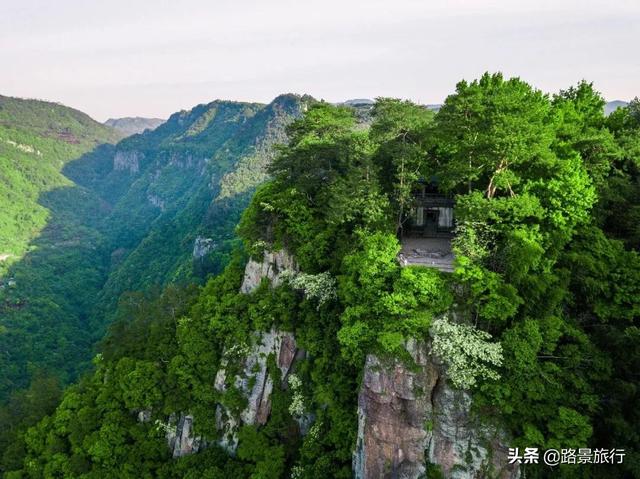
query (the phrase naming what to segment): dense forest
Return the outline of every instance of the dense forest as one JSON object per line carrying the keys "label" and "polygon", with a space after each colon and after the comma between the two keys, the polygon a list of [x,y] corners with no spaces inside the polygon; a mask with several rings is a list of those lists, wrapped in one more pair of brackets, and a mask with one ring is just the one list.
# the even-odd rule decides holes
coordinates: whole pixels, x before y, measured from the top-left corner
{"label": "dense forest", "polygon": [[[81,314],[88,309],[99,289],[104,266],[96,250],[100,249],[102,239],[97,220],[104,212],[104,206],[98,195],[76,184],[61,172],[67,164],[97,148],[109,150],[120,137],[119,133],[96,122],[83,113],[54,103],[0,97],[0,402],[4,400],[9,392],[27,384],[29,375],[41,373],[43,363],[53,366],[61,380],[67,380],[82,359],[76,352],[90,349],[91,341],[81,323]],[[66,274],[68,281],[59,280]]]}
{"label": "dense forest", "polygon": [[[305,99],[285,94],[267,105],[217,101],[174,114],[160,129],[133,136],[116,143],[121,134],[92,120],[88,116],[59,104],[2,97],[0,105],[1,224],[0,301],[0,403],[9,403],[0,413],[3,430],[12,432],[1,437],[0,450],[10,443],[23,415],[15,408],[34,387],[40,396],[55,399],[59,389],[90,367],[95,343],[103,336],[107,324],[117,315],[120,295],[126,291],[148,291],[171,282],[182,284],[198,283],[210,273],[220,271],[238,242],[233,230],[254,189],[263,177],[273,143],[284,141],[284,126],[299,114]],[[31,410],[29,424],[38,420]],[[52,387],[51,395],[42,390],[42,386]]]}
{"label": "dense forest", "polygon": [[[98,292],[83,312],[88,344],[110,325],[85,375],[63,391],[61,386],[79,374],[51,358],[52,353],[68,355],[61,332],[50,338],[49,351],[16,361],[10,343],[27,321],[73,323],[81,316],[71,309],[64,318],[24,305],[31,297],[19,274],[28,274],[41,285],[36,261],[18,261],[7,270],[17,284],[0,292],[3,388],[8,402],[1,410],[0,471],[8,478],[44,477],[129,478],[152,477],[353,478],[354,454],[361,424],[359,396],[364,366],[374,358],[420,369],[410,347],[413,341],[428,343],[452,388],[470,392],[473,416],[504,431],[510,447],[625,449],[623,464],[545,466],[537,463],[521,466],[526,477],[640,477],[638,394],[640,287],[640,100],[604,116],[604,100],[587,81],[550,96],[517,79],[489,73],[472,82],[461,81],[437,113],[407,101],[380,97],[367,112],[294,96],[279,97],[269,106],[218,101],[176,114],[155,130],[125,139],[116,146],[101,146],[63,168],[68,178],[100,200],[108,211],[95,224],[100,267],[68,268],[60,277],[80,290],[95,282]],[[441,192],[455,199],[454,273],[416,266],[401,267],[397,260],[405,215],[411,208],[416,183],[435,180]],[[290,333],[305,356],[284,372],[277,355],[265,353],[262,360],[272,388],[265,420],[245,419],[261,362],[254,363],[249,375],[241,369],[265,337],[273,331]],[[278,251],[293,258],[290,267],[246,291],[247,270]],[[166,445],[188,414],[195,436],[202,445],[190,454],[177,454]],[[448,477],[441,464],[425,463],[424,477]],[[68,292],[51,289],[44,297],[54,310]],[[192,255],[193,243],[217,245],[196,262]],[[425,420],[426,432],[438,426]],[[23,367],[13,374],[4,366]],[[89,344],[80,355],[91,356]]]}

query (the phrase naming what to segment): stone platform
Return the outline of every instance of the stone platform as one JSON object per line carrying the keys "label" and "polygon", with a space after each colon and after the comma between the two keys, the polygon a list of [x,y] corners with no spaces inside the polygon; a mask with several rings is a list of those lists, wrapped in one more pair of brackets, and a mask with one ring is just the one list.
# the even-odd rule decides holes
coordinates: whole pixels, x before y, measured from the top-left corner
{"label": "stone platform", "polygon": [[453,272],[454,268],[454,256],[451,250],[451,242],[450,238],[434,238],[406,237],[401,240],[402,249],[398,256],[399,263],[404,266],[423,266],[436,268],[444,272]]}

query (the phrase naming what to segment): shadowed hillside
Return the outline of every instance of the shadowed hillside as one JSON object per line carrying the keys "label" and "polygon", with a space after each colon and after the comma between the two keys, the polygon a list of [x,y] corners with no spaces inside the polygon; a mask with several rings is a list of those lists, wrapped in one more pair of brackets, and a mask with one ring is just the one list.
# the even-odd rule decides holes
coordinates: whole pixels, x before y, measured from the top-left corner
{"label": "shadowed hillside", "polygon": [[223,268],[235,243],[234,227],[255,186],[265,179],[264,168],[269,161],[273,145],[285,141],[284,126],[301,113],[305,99],[285,94],[267,105],[217,101],[175,114],[156,130],[135,135],[111,145],[121,134],[64,105],[0,97],[0,205],[0,391],[0,400],[17,388],[25,387],[34,373],[43,368],[66,382],[76,377],[92,354],[92,344],[101,337],[116,308],[120,295],[127,290],[144,290],[173,281],[180,283],[198,282],[209,273]]}

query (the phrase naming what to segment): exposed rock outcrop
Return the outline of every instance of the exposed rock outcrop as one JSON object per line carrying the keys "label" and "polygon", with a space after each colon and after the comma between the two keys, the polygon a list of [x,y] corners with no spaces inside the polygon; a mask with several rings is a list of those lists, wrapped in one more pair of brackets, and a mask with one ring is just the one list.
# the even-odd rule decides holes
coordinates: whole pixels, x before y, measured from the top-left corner
{"label": "exposed rock outcrop", "polygon": [[[228,379],[227,367],[231,351],[226,351],[221,368],[216,375],[215,384],[216,391],[223,392],[227,390],[228,385],[232,384],[242,392],[248,401],[247,407],[241,412],[239,417],[235,417],[222,405],[218,406],[216,413],[217,428],[222,431],[222,438],[218,444],[232,452],[238,447],[236,434],[240,424],[265,424],[271,411],[271,394],[275,385],[267,370],[267,359],[270,354],[274,354],[277,365],[281,372],[281,378],[284,383],[295,362],[304,358],[305,352],[298,349],[294,335],[274,329],[268,332],[259,332],[254,334],[249,349],[241,360],[240,371],[233,379]],[[297,270],[297,266],[292,256],[284,250],[273,252],[265,252],[261,263],[250,259],[245,268],[245,275],[240,289],[241,293],[251,293],[259,286],[263,278],[268,278],[273,286],[277,286],[281,280],[280,276],[284,270]]]}
{"label": "exposed rock outcrop", "polygon": [[150,421],[151,419],[152,411],[148,409],[144,409],[146,410],[141,410],[137,412],[137,418],[138,422],[142,423],[146,423]]}
{"label": "exposed rock outcrop", "polygon": [[194,246],[192,254],[193,259],[198,259],[202,258],[212,251],[217,247],[217,243],[211,238],[197,236],[194,242]]}
{"label": "exposed rock outcrop", "polygon": [[[305,352],[297,347],[295,338],[292,333],[271,329],[269,332],[255,332],[246,348],[236,347],[225,350],[220,368],[216,375],[213,387],[220,393],[224,394],[232,386],[238,389],[247,400],[247,406],[236,416],[223,405],[218,405],[215,412],[216,424],[221,434],[218,444],[231,453],[235,452],[237,445],[237,431],[242,424],[262,425],[266,423],[271,412],[271,396],[274,386],[273,380],[268,372],[267,363],[269,355],[273,354],[277,365],[280,370],[282,383],[277,386],[284,385],[296,362],[305,358]],[[280,283],[280,274],[285,270],[297,270],[296,261],[285,251],[271,252],[265,253],[262,263],[250,260],[246,267],[241,292],[249,293],[255,290],[263,278],[269,278],[274,286]],[[193,416],[181,414],[176,419],[175,415],[170,418],[166,435],[167,441],[174,458],[197,452],[209,442],[193,435]],[[194,258],[206,254],[208,248],[214,248],[215,244],[212,239],[198,237],[194,245]],[[310,418],[304,418],[308,423]]]}
{"label": "exposed rock outcrop", "polygon": [[261,263],[250,259],[245,268],[245,275],[240,290],[243,293],[251,293],[259,286],[262,279],[267,277],[271,282],[272,286],[278,286],[281,281],[281,273],[286,270],[298,271],[298,268],[293,257],[285,250],[271,252],[265,252]]}
{"label": "exposed rock outcrop", "polygon": [[240,372],[229,379],[227,369],[230,360],[228,355],[223,359],[222,366],[216,376],[215,385],[216,390],[223,393],[232,385],[242,392],[248,402],[247,406],[237,418],[223,406],[219,405],[216,411],[216,419],[218,428],[222,433],[220,445],[230,451],[234,451],[237,445],[236,433],[240,424],[252,424],[263,425],[267,422],[271,409],[271,395],[274,386],[273,381],[267,370],[267,359],[270,354],[274,354],[276,364],[280,370],[283,384],[291,371],[295,361],[304,358],[304,352],[298,349],[292,333],[282,332],[273,329],[269,332],[255,333],[253,343],[240,365]]}
{"label": "exposed rock outcrop", "polygon": [[441,367],[430,353],[428,345],[411,341],[406,346],[417,367],[409,367],[398,360],[382,361],[374,355],[367,355],[363,380],[358,402],[358,438],[353,461],[354,477],[362,479],[396,478],[415,479],[426,473],[426,462],[439,466],[445,477],[457,479],[487,477],[510,479],[519,477],[518,467],[508,465],[506,438],[497,428],[482,423],[470,413],[471,399],[467,392],[451,389]]}
{"label": "exposed rock outcrop", "polygon": [[193,435],[193,417],[189,415],[180,414],[176,421],[175,416],[169,419],[170,426],[167,428],[166,435],[167,442],[174,458],[181,457],[198,452],[202,445],[202,441],[200,437]]}
{"label": "exposed rock outcrop", "polygon": [[203,169],[208,162],[209,162],[208,158],[200,156],[195,156],[189,153],[171,153],[168,160],[169,165],[184,169],[190,169],[197,170],[201,174],[205,173]]}
{"label": "exposed rock outcrop", "polygon": [[158,208],[162,211],[165,211],[165,203],[163,199],[156,195],[152,194],[148,194],[147,197],[148,201],[154,206]]}
{"label": "exposed rock outcrop", "polygon": [[138,173],[140,169],[140,161],[143,159],[144,155],[138,151],[132,150],[127,151],[119,150],[115,153],[113,160],[113,169],[116,171],[128,171],[133,174]]}

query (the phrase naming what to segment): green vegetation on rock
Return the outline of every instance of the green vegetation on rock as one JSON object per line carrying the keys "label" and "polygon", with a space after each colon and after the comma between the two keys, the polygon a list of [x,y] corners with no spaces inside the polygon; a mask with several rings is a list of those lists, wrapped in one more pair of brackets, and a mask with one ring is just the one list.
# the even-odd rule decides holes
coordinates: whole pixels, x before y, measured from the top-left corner
{"label": "green vegetation on rock", "polygon": [[[289,119],[302,111],[300,97],[280,97],[269,107],[219,102],[176,114],[156,130],[124,140],[115,150],[139,152],[123,158],[123,170],[101,175],[106,160],[97,157],[68,171],[79,184],[98,192],[114,207],[101,225],[115,232],[105,239],[112,254],[108,278],[96,306],[113,321],[91,371],[66,391],[55,411],[47,400],[26,407],[1,461],[6,477],[157,477],[352,478],[352,457],[358,428],[357,399],[361,370],[367,355],[404,361],[408,368],[416,367],[407,351],[407,342],[432,340],[454,386],[470,388],[476,415],[506,428],[515,446],[550,448],[585,447],[624,448],[628,453],[622,465],[548,469],[541,465],[525,465],[526,477],[638,477],[637,391],[640,258],[637,251],[638,155],[640,120],[637,100],[605,118],[602,97],[585,81],[551,97],[518,80],[487,73],[474,82],[460,82],[436,114],[409,102],[381,98],[371,109],[371,126],[364,126],[352,108],[311,101],[303,116],[274,133],[272,120],[284,107]],[[242,424],[235,456],[218,446],[220,435],[215,412],[219,405],[236,415],[248,402],[234,378],[259,332],[290,331],[307,358],[296,365],[295,379],[284,382],[272,354],[265,361],[273,385],[270,414],[265,424]],[[403,217],[411,206],[411,189],[417,180],[433,178],[456,202],[455,271],[451,274],[420,267],[401,267],[396,260]],[[250,295],[239,292],[247,257],[261,261],[263,253],[283,250],[291,254],[301,271],[285,271],[278,287],[263,281]],[[192,414],[195,431],[208,445],[197,453],[173,459],[164,438],[173,414]],[[196,234],[225,244],[207,281],[196,287],[197,275],[186,265]],[[262,146],[250,138],[282,140],[285,132],[289,144],[257,162]],[[188,168],[213,144],[218,146],[201,168],[208,173],[202,180]],[[239,221],[237,241],[231,231],[256,186],[267,174],[270,180],[258,187]],[[226,368],[225,389],[214,387],[220,367]],[[300,420],[308,412],[311,425],[303,436]],[[427,474],[440,474],[440,468],[430,464]],[[122,226],[124,220],[133,220],[133,232]],[[149,413],[150,420],[138,420],[139,412]]]}

